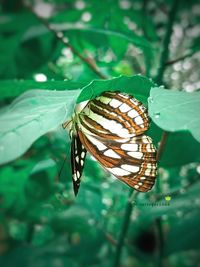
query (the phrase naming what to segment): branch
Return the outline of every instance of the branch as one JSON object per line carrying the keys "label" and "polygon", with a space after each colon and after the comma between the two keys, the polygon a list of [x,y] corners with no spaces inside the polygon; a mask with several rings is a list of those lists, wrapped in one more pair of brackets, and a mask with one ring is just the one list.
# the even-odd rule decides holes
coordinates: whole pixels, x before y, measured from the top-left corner
{"label": "branch", "polygon": [[166,33],[164,38],[163,45],[163,50],[162,52],[159,66],[158,71],[156,78],[156,82],[160,85],[163,81],[163,76],[165,71],[166,65],[165,63],[168,61],[169,53],[169,47],[170,41],[173,31],[173,23],[174,23],[179,0],[174,0],[170,11],[169,16]]}
{"label": "branch", "polygon": [[133,208],[133,198],[132,200],[133,194],[135,195],[138,193],[132,190],[134,189],[130,189],[127,202],[126,207],[124,218],[118,240],[116,248],[115,256],[114,261],[113,267],[119,267],[120,265],[121,256],[123,247],[127,232],[128,232],[129,224],[130,224],[131,216]]}
{"label": "branch", "polygon": [[[185,190],[186,191],[188,190],[197,183],[199,182],[200,176],[200,175],[196,175],[194,179],[195,180],[193,180],[189,183],[183,186],[181,186],[181,188],[174,191],[168,193],[168,195],[170,195],[172,197],[180,196],[181,194],[181,190]],[[158,195],[156,200],[158,201],[163,200],[163,194],[160,194]]]}
{"label": "branch", "polygon": [[193,56],[195,53],[193,52],[191,52],[187,54],[173,60],[170,60],[165,63],[167,67],[168,66],[169,66],[174,64],[185,59],[185,58]]}
{"label": "branch", "polygon": [[27,233],[26,242],[29,244],[31,244],[34,233],[34,223],[33,222],[29,224],[28,225],[28,229]]}
{"label": "branch", "polygon": [[156,160],[159,161],[163,152],[167,139],[168,135],[167,131],[166,133],[164,130],[161,138],[160,145],[159,145],[156,157]]}
{"label": "branch", "polygon": [[[146,17],[147,13],[147,10],[148,0],[143,0],[142,3],[142,9],[144,17]],[[146,22],[144,19],[142,22],[142,31],[145,38],[148,39],[148,38],[145,26]]]}
{"label": "branch", "polygon": [[48,22],[48,21],[38,14],[35,11],[31,5],[29,5],[26,1],[22,1],[24,2],[24,5],[42,24],[50,31],[66,46],[71,49],[72,53],[77,56],[93,71],[99,78],[103,79],[107,79],[107,77],[101,72],[97,66],[95,61],[93,58],[85,57],[70,44],[68,39],[63,36],[65,35],[61,32],[57,32]]}

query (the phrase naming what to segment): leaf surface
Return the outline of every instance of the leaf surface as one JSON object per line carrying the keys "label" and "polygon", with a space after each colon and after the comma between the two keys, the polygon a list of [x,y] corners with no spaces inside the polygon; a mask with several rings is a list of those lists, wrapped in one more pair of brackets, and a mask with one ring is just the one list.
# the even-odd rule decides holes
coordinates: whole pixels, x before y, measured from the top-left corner
{"label": "leaf surface", "polygon": [[0,122],[1,126],[0,135],[0,164],[6,163],[22,155],[31,145],[38,138],[48,132],[56,129],[65,119],[69,119],[73,109],[76,99],[80,92],[80,90],[61,91],[52,91],[32,90],[23,94],[19,97],[9,106],[1,110],[0,115]]}
{"label": "leaf surface", "polygon": [[149,114],[152,119],[156,125],[166,131],[172,132],[183,131],[189,131],[198,142],[200,142],[200,115],[199,117],[200,111],[200,92],[189,93],[177,91],[170,90],[166,90],[160,87],[156,87],[151,89],[149,101]]}

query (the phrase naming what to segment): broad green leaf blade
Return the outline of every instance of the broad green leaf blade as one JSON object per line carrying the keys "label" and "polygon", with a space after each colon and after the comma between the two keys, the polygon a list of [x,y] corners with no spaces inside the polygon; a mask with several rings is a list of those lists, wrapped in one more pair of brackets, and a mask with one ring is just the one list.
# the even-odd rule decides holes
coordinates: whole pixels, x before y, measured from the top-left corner
{"label": "broad green leaf blade", "polygon": [[200,120],[199,116],[200,112],[200,92],[189,93],[183,92],[178,91],[166,90],[160,87],[156,87],[151,89],[149,101],[149,112],[150,116],[156,125],[163,129],[163,130],[171,132],[175,132],[183,130],[188,130],[199,143],[200,141],[200,126],[199,128]]}
{"label": "broad green leaf blade", "polygon": [[[72,114],[72,110],[77,98],[80,94],[80,90],[56,91],[51,91],[33,90],[23,94],[18,98],[9,106],[1,111],[0,116],[0,122],[2,126],[2,130],[0,132],[0,144],[1,148],[0,153],[0,164],[6,163],[22,155],[31,145],[35,140],[44,134],[56,128],[67,118]],[[112,90],[119,90],[134,95],[144,102],[146,102],[149,95],[150,90],[154,85],[152,81],[147,78],[140,75],[129,77],[119,77],[105,81],[97,80],[84,87],[78,100],[80,102],[91,98],[105,91]]]}
{"label": "broad green leaf blade", "polygon": [[[159,160],[159,167],[163,167],[166,168],[174,166],[179,166],[187,164],[193,162],[199,162],[200,160],[200,143],[195,139],[193,137],[190,132],[186,131],[182,132],[170,133],[168,132],[164,150]],[[152,137],[155,145],[157,145],[160,141],[162,137],[163,130],[157,126],[152,122],[151,121],[151,126],[146,134]],[[187,146],[187,153],[183,153],[183,148]],[[172,151],[172,147],[173,149],[173,154]]]}
{"label": "broad green leaf blade", "polygon": [[2,80],[0,83],[1,92],[0,99],[9,98],[13,98],[18,96],[22,93],[29,90],[38,88],[48,90],[66,90],[64,89],[70,90],[74,89],[81,88],[86,84],[81,82],[61,81],[53,81],[39,82],[32,80]]}
{"label": "broad green leaf blade", "polygon": [[46,133],[55,129],[65,120],[69,118],[72,112],[76,100],[81,90],[59,91],[52,91],[32,90],[23,94],[19,97],[9,106],[0,111],[0,122],[1,126],[0,135],[0,164],[6,163],[22,155],[31,145],[35,140]]}
{"label": "broad green leaf blade", "polygon": [[[165,148],[159,162],[159,167],[179,166],[193,162],[199,162],[200,160],[200,143],[197,142],[189,132],[182,132],[181,134],[177,132],[178,133],[169,133],[166,141]],[[187,153],[184,153],[185,148],[187,148]],[[172,151],[173,148],[173,153]]]}
{"label": "broad green leaf blade", "polygon": [[93,81],[88,85],[84,87],[77,101],[78,103],[95,97],[105,91],[118,91],[125,92],[137,97],[140,101],[147,102],[147,99],[150,93],[150,89],[156,85],[149,79],[144,76],[140,75],[135,75],[130,77],[122,76],[115,78],[107,80],[95,80]]}

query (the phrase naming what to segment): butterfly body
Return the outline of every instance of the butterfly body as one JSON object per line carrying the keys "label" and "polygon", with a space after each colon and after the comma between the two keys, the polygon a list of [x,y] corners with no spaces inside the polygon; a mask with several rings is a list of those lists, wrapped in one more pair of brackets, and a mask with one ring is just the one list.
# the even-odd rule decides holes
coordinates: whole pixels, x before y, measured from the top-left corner
{"label": "butterfly body", "polygon": [[103,94],[89,101],[81,108],[77,105],[72,122],[70,133],[72,139],[71,148],[71,157],[74,191],[77,195],[84,164],[84,162],[87,151],[108,171],[120,180],[124,182],[136,190],[145,192],[151,189],[155,181],[157,167],[156,158],[156,150],[150,137],[143,134],[149,127],[149,121],[146,109],[141,102],[127,94],[116,92],[104,92]]}

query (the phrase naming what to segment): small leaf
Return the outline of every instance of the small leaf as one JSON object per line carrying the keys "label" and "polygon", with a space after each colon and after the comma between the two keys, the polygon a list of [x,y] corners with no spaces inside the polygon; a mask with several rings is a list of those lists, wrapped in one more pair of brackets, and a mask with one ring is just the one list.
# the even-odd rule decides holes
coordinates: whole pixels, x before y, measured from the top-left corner
{"label": "small leaf", "polygon": [[149,101],[149,112],[150,116],[156,125],[163,129],[163,130],[171,132],[175,132],[183,130],[188,130],[199,143],[200,141],[200,126],[199,128],[200,118],[199,116],[200,112],[200,92],[189,93],[169,90],[165,90],[161,88],[156,87],[151,89]]}

